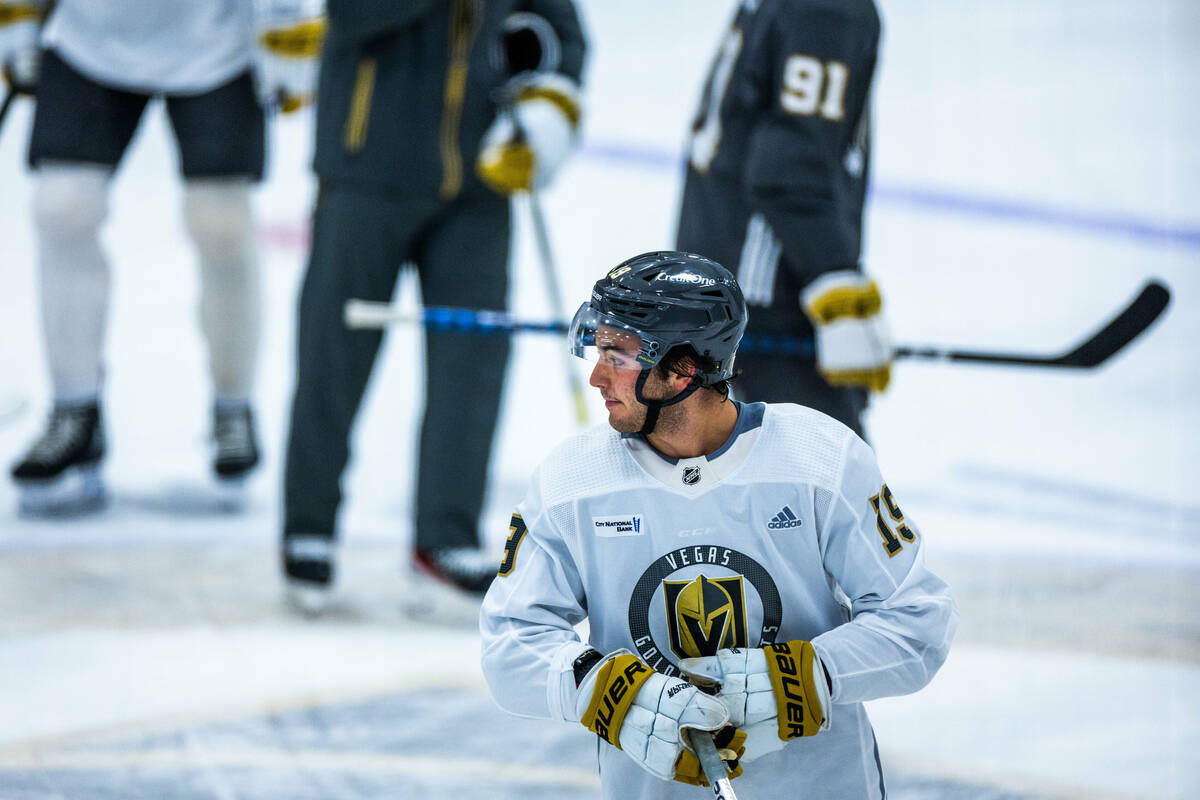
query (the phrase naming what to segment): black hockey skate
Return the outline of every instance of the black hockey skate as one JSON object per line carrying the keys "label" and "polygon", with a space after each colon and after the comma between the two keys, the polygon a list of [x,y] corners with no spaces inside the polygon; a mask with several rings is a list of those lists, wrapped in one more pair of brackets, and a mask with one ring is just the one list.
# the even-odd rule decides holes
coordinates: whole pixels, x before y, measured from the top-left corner
{"label": "black hockey skate", "polygon": [[416,570],[439,582],[471,595],[482,597],[496,576],[500,561],[492,554],[476,547],[446,547],[429,550],[416,549],[413,561]]}
{"label": "black hockey skate", "polygon": [[228,407],[215,407],[213,414],[213,438],[215,446],[213,469],[218,478],[224,480],[242,480],[258,465],[260,457],[255,428],[253,413],[249,406]]}
{"label": "black hockey skate", "polygon": [[423,622],[461,628],[477,627],[481,599],[495,577],[499,566],[499,557],[476,547],[445,547],[427,550],[418,548],[413,553],[410,585],[402,603],[402,610],[409,616]]}
{"label": "black hockey skate", "polygon": [[105,454],[105,442],[98,403],[56,406],[51,413],[45,432],[32,446],[23,459],[12,468],[11,475],[18,488],[20,513],[50,516],[80,514],[96,510],[104,505],[105,491],[100,475],[100,466]]}
{"label": "black hockey skate", "polygon": [[222,504],[229,510],[235,510],[241,507],[244,501],[244,483],[251,471],[258,465],[260,457],[252,411],[248,405],[216,406],[213,412],[213,440],[215,453],[213,463],[213,469],[221,495]]}
{"label": "black hockey skate", "polygon": [[286,583],[285,598],[287,605],[293,610],[305,616],[313,617],[321,615],[328,607],[331,597],[335,558],[335,544],[332,536],[291,534],[284,537],[283,548],[283,563]]}

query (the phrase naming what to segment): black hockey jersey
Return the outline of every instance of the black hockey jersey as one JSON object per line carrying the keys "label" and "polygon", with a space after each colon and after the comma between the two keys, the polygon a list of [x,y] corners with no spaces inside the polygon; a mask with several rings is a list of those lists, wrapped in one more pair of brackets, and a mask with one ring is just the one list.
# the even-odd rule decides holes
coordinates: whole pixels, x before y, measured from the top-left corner
{"label": "black hockey jersey", "polygon": [[743,0],[720,45],[706,81],[689,143],[687,174],[676,246],[714,258],[735,272],[752,309],[751,328],[791,333],[804,326],[798,292],[820,273],[859,265],[869,154],[869,101],[880,35],[880,20],[873,0]]}

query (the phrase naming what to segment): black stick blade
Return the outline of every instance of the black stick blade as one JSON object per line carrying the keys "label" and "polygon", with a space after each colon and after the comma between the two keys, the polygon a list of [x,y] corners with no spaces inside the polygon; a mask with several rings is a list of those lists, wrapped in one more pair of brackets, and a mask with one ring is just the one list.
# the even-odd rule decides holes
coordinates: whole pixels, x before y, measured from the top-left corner
{"label": "black stick blade", "polygon": [[1059,359],[1063,366],[1093,368],[1103,363],[1151,326],[1165,310],[1170,300],[1170,293],[1165,285],[1157,281],[1150,281],[1128,307],[1093,336]]}
{"label": "black stick blade", "polygon": [[1105,362],[1153,324],[1167,307],[1171,296],[1168,288],[1160,282],[1152,280],[1146,284],[1138,295],[1129,305],[1097,332],[1068,352],[1055,356],[1048,356],[1026,353],[958,350],[953,349],[915,346],[898,346],[894,354],[895,358],[912,358],[1001,365],[1067,368],[1094,368]]}

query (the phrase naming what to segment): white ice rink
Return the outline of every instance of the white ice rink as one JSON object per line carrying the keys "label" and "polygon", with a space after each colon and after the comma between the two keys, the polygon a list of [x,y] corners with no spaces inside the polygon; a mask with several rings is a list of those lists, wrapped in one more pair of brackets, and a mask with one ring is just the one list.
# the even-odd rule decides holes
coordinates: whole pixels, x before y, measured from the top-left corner
{"label": "white ice rink", "polygon": [[[1089,373],[903,363],[870,414],[869,431],[889,482],[926,537],[929,564],[955,588],[964,616],[945,669],[919,694],[870,704],[893,798],[1200,798],[1200,266],[1200,4],[1192,0],[881,0],[885,36],[876,94],[875,185],[868,218],[867,268],[880,278],[897,341],[1051,353],[1072,345],[1130,299],[1147,277],[1164,279],[1174,296],[1163,320],[1105,367]],[[472,630],[418,623],[401,614],[421,365],[418,333],[397,329],[382,354],[357,431],[343,522],[344,557],[337,606],[329,618],[306,623],[283,610],[276,562],[281,455],[292,376],[292,329],[314,183],[309,172],[311,115],[274,123],[268,178],[256,197],[268,304],[259,400],[267,458],[244,514],[222,514],[208,480],[207,422],[210,399],[195,313],[195,261],[183,231],[173,145],[156,106],[120,170],[104,240],[116,286],[106,349],[109,507],[94,517],[57,523],[18,518],[11,484],[0,480],[0,798],[179,798],[598,797],[588,737],[582,729],[509,719],[485,697]],[[708,60],[733,6],[729,0],[585,1],[592,45],[584,148],[544,198],[566,295],[574,305],[606,268],[637,252],[671,246],[680,177],[678,154]],[[0,459],[9,464],[39,430],[49,400],[38,326],[30,190],[23,159],[33,107],[18,100],[0,136]],[[484,532],[498,546],[533,465],[575,426],[554,339],[522,337],[514,350]],[[525,318],[552,318],[524,216],[513,262],[512,310]],[[415,308],[414,284],[403,279],[398,301]]]}

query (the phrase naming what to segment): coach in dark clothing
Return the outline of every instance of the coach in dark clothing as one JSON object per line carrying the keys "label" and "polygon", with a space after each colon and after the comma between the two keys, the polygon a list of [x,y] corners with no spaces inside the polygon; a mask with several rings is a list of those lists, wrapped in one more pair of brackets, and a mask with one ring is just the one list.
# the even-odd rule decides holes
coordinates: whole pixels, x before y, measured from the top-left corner
{"label": "coach in dark clothing", "polygon": [[[284,495],[283,557],[291,600],[307,611],[320,610],[332,580],[340,479],[348,458],[348,438],[383,335],[377,331],[347,330],[341,317],[347,299],[390,300],[402,263],[416,264],[424,304],[503,310],[507,299],[511,193],[545,184],[572,144],[579,117],[578,93],[586,47],[575,7],[570,0],[407,0],[328,0],[329,23],[318,94],[315,168],[320,180],[310,259],[300,299],[298,329],[298,373],[288,439]],[[477,530],[509,349],[507,338],[429,331],[426,340],[425,407],[416,475],[415,566],[441,580],[472,592],[482,592],[495,572],[495,557],[480,550]]]}

